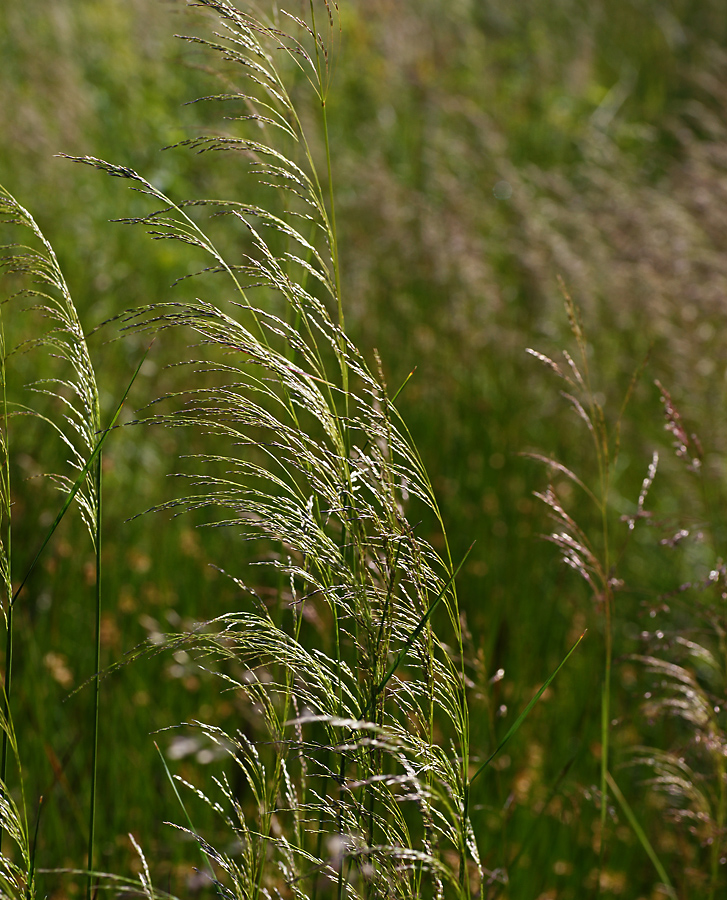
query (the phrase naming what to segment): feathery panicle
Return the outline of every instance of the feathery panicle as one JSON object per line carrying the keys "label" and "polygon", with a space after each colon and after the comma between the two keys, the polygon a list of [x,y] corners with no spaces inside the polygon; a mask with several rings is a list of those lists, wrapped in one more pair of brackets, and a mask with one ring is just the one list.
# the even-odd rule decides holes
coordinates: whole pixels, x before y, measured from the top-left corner
{"label": "feathery panicle", "polygon": [[[28,277],[37,286],[24,290],[24,294],[37,300],[35,307],[51,325],[42,335],[25,343],[23,348],[42,347],[69,364],[69,374],[59,378],[38,380],[31,386],[34,391],[53,397],[62,404],[63,414],[61,423],[42,417],[56,432],[67,448],[69,465],[76,474],[80,473],[95,447],[101,427],[97,384],[84,333],[69,290],[53,250],[30,213],[0,185],[0,214],[6,222],[27,229],[36,240],[35,245],[6,245],[2,266],[4,272]],[[98,501],[95,481],[89,475],[76,496],[85,524],[95,542]],[[75,475],[56,474],[51,476],[62,491],[70,492],[76,479]],[[35,414],[32,409],[24,408],[23,412]]]}
{"label": "feathery panicle", "polygon": [[673,446],[678,457],[686,461],[688,469],[697,473],[701,468],[703,453],[700,441],[696,434],[689,434],[685,429],[681,415],[676,407],[669,391],[664,387],[660,381],[656,380],[655,383],[660,392],[666,420],[665,429],[672,434],[674,439]]}

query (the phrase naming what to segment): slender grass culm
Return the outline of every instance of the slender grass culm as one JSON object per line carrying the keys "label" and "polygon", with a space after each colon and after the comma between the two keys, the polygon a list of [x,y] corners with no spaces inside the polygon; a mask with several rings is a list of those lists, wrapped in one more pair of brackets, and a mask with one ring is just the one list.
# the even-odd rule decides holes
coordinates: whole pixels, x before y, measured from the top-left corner
{"label": "slender grass culm", "polygon": [[604,667],[601,688],[600,814],[599,869],[603,869],[607,817],[613,650],[614,587],[612,573],[613,551],[611,546],[609,510],[612,476],[619,455],[621,422],[633,385],[632,381],[614,430],[609,432],[602,406],[591,383],[588,361],[588,348],[578,309],[561,282],[567,316],[578,351],[578,363],[565,351],[566,369],[562,369],[550,359],[534,351],[528,351],[566,382],[567,388],[562,394],[588,429],[595,453],[598,478],[597,487],[592,490],[575,473],[558,461],[536,455],[536,458],[583,490],[596,509],[600,524],[600,547],[595,547],[585,533],[565,510],[552,484],[545,493],[536,494],[549,508],[553,519],[562,530],[548,537],[561,551],[564,561],[584,578],[603,612]]}

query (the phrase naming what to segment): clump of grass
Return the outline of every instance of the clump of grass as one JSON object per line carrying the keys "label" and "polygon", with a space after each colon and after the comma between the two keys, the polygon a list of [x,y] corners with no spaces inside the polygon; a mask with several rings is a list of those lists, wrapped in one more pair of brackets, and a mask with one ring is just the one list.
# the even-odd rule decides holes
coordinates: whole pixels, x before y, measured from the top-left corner
{"label": "clump of grass", "polygon": [[[216,620],[201,634],[182,634],[174,643],[192,646],[217,664],[228,688],[247,696],[258,714],[253,734],[229,734],[197,722],[206,737],[227,749],[245,786],[242,798],[225,777],[217,782],[221,800],[209,798],[239,841],[239,857],[214,849],[197,836],[227,891],[254,898],[286,886],[298,896],[466,896],[479,891],[483,876],[469,814],[469,710],[465,689],[462,627],[454,581],[458,568],[450,556],[442,527],[444,556],[417,533],[406,507],[424,505],[441,521],[429,478],[389,395],[382,371],[372,372],[345,332],[326,107],[337,31],[335,3],[310,2],[305,18],[274,10],[270,17],[241,11],[226,3],[202,0],[220,29],[213,39],[190,37],[235,63],[244,85],[209,99],[233,103],[258,128],[255,137],[210,135],[184,143],[201,151],[236,151],[280,196],[277,212],[240,201],[198,200],[176,203],[132,170],[89,157],[79,160],[126,180],[162,207],[133,221],[148,228],[153,237],[184,241],[211,257],[208,272],[225,274],[227,285],[210,282],[196,303],[158,303],[128,315],[127,328],[155,331],[184,328],[196,334],[201,360],[191,361],[193,382],[215,377],[215,385],[182,390],[166,400],[178,406],[147,421],[209,433],[215,443],[211,451],[195,458],[191,493],[165,506],[177,510],[214,510],[212,525],[235,529],[241,539],[279,548],[266,563],[278,590],[272,605],[225,564],[241,589],[242,610]],[[319,178],[315,147],[288,91],[286,67],[297,69],[311,86],[319,106],[325,176]],[[235,257],[222,252],[198,217],[206,207],[240,227],[244,250]],[[454,654],[438,634],[446,628]]]}
{"label": "clump of grass", "polygon": [[[464,623],[454,583],[466,557],[453,559],[430,479],[395,404],[400,389],[391,395],[379,360],[371,367],[346,333],[327,103],[338,37],[337,6],[332,0],[309,0],[296,16],[273,5],[269,14],[212,0],[190,4],[212,15],[215,37],[186,39],[222,56],[234,72],[222,92],[204,99],[228,104],[236,133],[207,135],[181,143],[200,152],[236,152],[268,190],[269,204],[219,199],[173,200],[136,171],[91,156],[73,158],[125,181],[155,205],[150,213],[126,221],[146,228],[154,239],[178,241],[208,258],[196,301],[160,301],[125,314],[127,332],[191,332],[197,349],[184,370],[188,376],[144,421],[208,436],[209,444],[178,476],[192,487],[157,509],[206,514],[209,526],[230,529],[258,549],[261,566],[244,581],[235,560],[225,560],[225,571],[240,590],[240,609],[170,638],[166,646],[193,651],[253,713],[236,732],[197,720],[189,723],[229,758],[229,770],[195,796],[215,809],[235,839],[233,851],[195,831],[192,814],[183,830],[198,841],[220,894],[252,898],[284,894],[299,897],[471,897],[504,875],[485,871],[471,820],[471,789],[557,674],[550,676],[489,755],[472,748]],[[100,654],[101,448],[103,440],[95,379],[80,324],[51,249],[28,215],[7,195],[6,205],[33,231],[44,249],[11,256],[11,270],[40,277],[53,293],[41,293],[43,310],[58,324],[39,343],[49,345],[71,365],[75,378],[36,385],[66,405],[69,429],[55,426],[70,450],[78,478],[58,477],[70,500],[77,496],[96,551],[96,662],[92,768],[96,770]],[[311,88],[319,121],[312,126],[297,104],[299,85]],[[94,870],[95,773],[91,790],[87,870]],[[417,517],[425,513],[439,524],[432,541],[418,534]],[[141,889],[153,897],[150,872],[142,856]],[[597,574],[610,591],[608,551]],[[606,453],[601,485],[605,509],[609,477]],[[9,643],[7,690],[13,661]],[[573,375],[587,387],[574,363]]]}

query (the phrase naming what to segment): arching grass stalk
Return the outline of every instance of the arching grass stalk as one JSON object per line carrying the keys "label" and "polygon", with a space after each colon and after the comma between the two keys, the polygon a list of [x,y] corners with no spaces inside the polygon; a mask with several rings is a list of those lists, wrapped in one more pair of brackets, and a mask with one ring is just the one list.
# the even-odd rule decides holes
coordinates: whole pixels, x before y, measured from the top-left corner
{"label": "arching grass stalk", "polygon": [[[96,650],[94,682],[94,697],[92,707],[92,753],[89,842],[88,847],[88,871],[91,872],[94,852],[96,774],[97,770],[98,723],[100,700],[100,651],[101,617],[101,494],[102,448],[107,438],[116,425],[122,408],[148,354],[147,349],[138,365],[114,413],[109,427],[100,434],[93,451],[70,489],[64,502],[34,556],[24,576],[8,603],[7,625],[7,642],[11,651],[6,650],[6,682],[9,687],[12,674],[12,614],[19,598],[57,528],[79,492],[84,486],[89,475],[93,472],[99,502],[94,534],[96,572],[95,595],[96,626],[95,631],[95,644]],[[3,769],[6,765],[9,730],[3,729]],[[4,705],[8,710],[9,692],[4,690]],[[1,780],[5,784],[5,771]]]}
{"label": "arching grass stalk", "polygon": [[[600,712],[601,753],[600,758],[600,826],[599,871],[603,871],[609,787],[611,712],[611,690],[613,655],[614,601],[614,584],[609,515],[612,474],[619,456],[622,421],[635,386],[647,360],[632,376],[613,429],[607,426],[603,408],[591,384],[588,362],[588,347],[578,309],[561,281],[567,317],[578,351],[578,364],[565,350],[562,354],[567,365],[563,367],[548,357],[533,350],[528,351],[567,383],[567,388],[562,394],[589,431],[595,452],[598,486],[593,490],[569,468],[559,461],[537,454],[527,454],[548,466],[551,474],[564,476],[584,492],[597,511],[600,530],[599,547],[593,545],[584,531],[566,511],[552,483],[544,493],[535,494],[549,507],[559,529],[548,538],[561,550],[565,562],[584,578],[592,592],[594,600],[602,608],[604,649]],[[647,479],[643,493],[651,482]]]}
{"label": "arching grass stalk", "polygon": [[[19,244],[4,245],[9,254],[2,260],[2,268],[8,273],[28,279],[34,285],[22,292],[37,301],[36,309],[52,323],[52,328],[24,343],[26,349],[38,348],[61,360],[66,368],[59,376],[38,380],[29,387],[38,395],[46,395],[63,410],[57,421],[35,408],[22,407],[22,412],[38,417],[50,425],[64,443],[69,453],[68,463],[72,472],[82,472],[79,480],[65,474],[49,475],[59,488],[68,494],[67,500],[18,588],[9,598],[6,610],[6,649],[4,710],[9,718],[12,691],[13,645],[13,607],[44,548],[72,500],[77,500],[86,527],[94,541],[98,523],[99,501],[97,480],[88,477],[92,457],[96,456],[101,428],[97,384],[84,334],[69,290],[53,250],[30,213],[6,190],[0,185],[0,213],[8,224],[27,229],[35,240],[34,246]],[[7,425],[9,410],[5,365],[7,355],[3,346],[4,468],[7,473]],[[7,776],[8,729],[4,731],[0,776],[5,784]],[[9,475],[3,474],[3,504],[7,514],[10,502]],[[10,584],[10,556],[5,561],[6,584]]]}
{"label": "arching grass stalk", "polygon": [[[10,574],[10,492],[8,462],[8,419],[10,414],[7,395],[4,339],[2,350],[2,386],[4,419],[2,433],[2,499],[8,535],[3,550],[3,575],[8,593],[6,612],[6,645],[4,710],[8,718],[11,698],[13,658],[13,615],[15,605],[57,528],[73,502],[78,504],[95,551],[95,619],[94,692],[91,707],[92,751],[87,870],[93,871],[100,697],[101,554],[102,531],[101,512],[102,469],[101,452],[111,430],[115,427],[122,407],[146,357],[145,353],[119,403],[106,430],[102,430],[96,378],[85,337],[69,290],[52,248],[32,217],[6,190],[0,187],[0,212],[9,217],[9,223],[27,228],[36,239],[36,246],[9,245],[10,254],[2,261],[6,272],[31,278],[36,286],[23,292],[39,301],[39,310],[55,325],[52,329],[26,343],[26,347],[45,348],[68,365],[72,374],[37,381],[30,387],[38,394],[48,396],[64,410],[60,423],[37,410],[24,407],[17,410],[39,417],[56,432],[70,452],[69,463],[74,475],[50,475],[66,497],[17,588],[12,592]],[[9,731],[4,729],[0,778],[6,783]],[[87,897],[91,896],[92,880],[88,874]]]}

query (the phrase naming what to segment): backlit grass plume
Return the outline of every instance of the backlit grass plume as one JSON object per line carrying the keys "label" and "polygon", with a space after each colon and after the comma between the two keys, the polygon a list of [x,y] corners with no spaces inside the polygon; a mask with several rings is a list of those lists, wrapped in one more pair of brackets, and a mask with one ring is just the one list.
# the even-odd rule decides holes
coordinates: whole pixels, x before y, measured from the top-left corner
{"label": "backlit grass plume", "polygon": [[[36,301],[36,310],[49,325],[41,333],[26,341],[21,349],[41,347],[67,363],[61,377],[41,379],[30,385],[34,391],[51,396],[64,412],[58,421],[44,417],[67,448],[69,467],[79,475],[95,448],[101,428],[98,391],[95,374],[84,333],[69,289],[52,248],[30,213],[0,186],[0,216],[8,223],[27,229],[35,239],[33,246],[22,244],[6,245],[2,264],[6,273],[25,277],[32,287],[26,287],[22,293]],[[98,504],[97,486],[94,477],[86,477],[75,496],[92,540],[96,539]],[[59,473],[51,476],[63,491],[70,492],[75,485],[76,475]],[[17,411],[38,414],[33,408],[24,408]]]}
{"label": "backlit grass plume", "polygon": [[[469,821],[469,714],[464,690],[462,633],[454,580],[457,571],[443,538],[444,555],[435,551],[406,516],[408,507],[427,509],[442,524],[429,479],[390,397],[380,367],[374,374],[345,332],[326,113],[337,28],[337,7],[326,0],[299,5],[306,15],[272,9],[270,16],[240,11],[228,3],[202,0],[219,29],[213,39],[190,37],[233,64],[240,87],[206,99],[232,104],[236,134],[205,136],[183,143],[200,151],[233,151],[269,191],[270,205],[212,199],[175,202],[133,170],[88,157],[78,160],[127,180],[158,204],[157,210],[129,221],[146,227],[154,238],[182,241],[209,255],[208,278],[196,303],[159,302],[128,315],[127,327],[137,330],[187,329],[197,335],[198,359],[190,363],[188,382],[148,421],[207,434],[210,450],[193,458],[189,493],[166,506],[187,511],[207,508],[213,525],[234,529],[242,540],[259,542],[271,574],[257,576],[274,587],[275,602],[264,602],[257,586],[246,586],[229,560],[224,566],[241,587],[241,610],[216,620],[213,632],[179,636],[214,662],[231,689],[247,697],[255,716],[235,735],[198,724],[208,737],[227,749],[247,786],[240,796],[223,777],[208,798],[237,836],[239,853],[233,857],[199,841],[229,897],[262,897],[283,889],[295,897],[466,896],[482,881],[477,847]],[[315,143],[286,86],[302,73],[320,114]],[[215,239],[200,213],[225,214],[234,238]],[[327,173],[319,178],[319,155]],[[446,634],[447,648],[433,626]]]}

